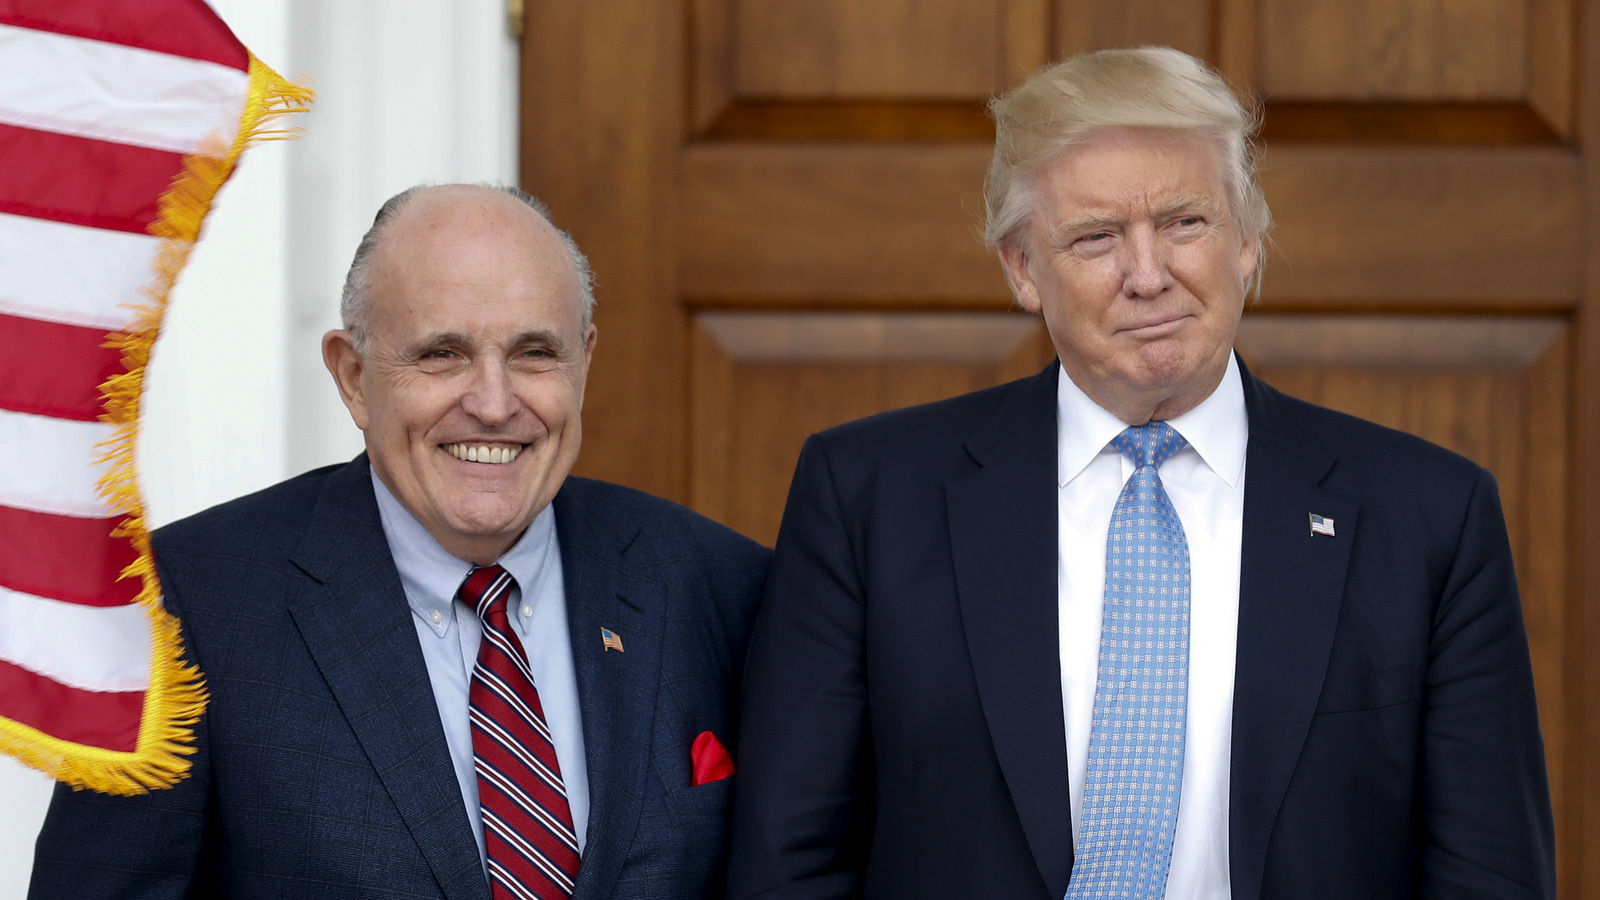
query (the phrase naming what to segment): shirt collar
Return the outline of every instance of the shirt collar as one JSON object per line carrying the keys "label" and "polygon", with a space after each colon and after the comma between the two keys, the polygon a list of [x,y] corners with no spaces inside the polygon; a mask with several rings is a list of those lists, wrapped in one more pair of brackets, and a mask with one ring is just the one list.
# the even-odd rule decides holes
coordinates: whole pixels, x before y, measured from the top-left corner
{"label": "shirt collar", "polygon": [[[1237,359],[1230,353],[1227,369],[1217,388],[1197,406],[1168,421],[1189,443],[1207,466],[1230,486],[1236,486],[1243,472],[1248,434],[1248,420]],[[1058,484],[1063,486],[1075,479],[1128,425],[1095,403],[1071,379],[1063,367],[1058,382]]]}
{"label": "shirt collar", "polygon": [[[399,501],[373,471],[371,476],[383,528],[410,608],[442,637],[454,619],[453,602],[461,585],[474,565],[451,555]],[[530,589],[545,570],[557,544],[553,506],[548,506],[538,514],[519,539],[496,562],[513,576],[524,597],[540,595]]]}

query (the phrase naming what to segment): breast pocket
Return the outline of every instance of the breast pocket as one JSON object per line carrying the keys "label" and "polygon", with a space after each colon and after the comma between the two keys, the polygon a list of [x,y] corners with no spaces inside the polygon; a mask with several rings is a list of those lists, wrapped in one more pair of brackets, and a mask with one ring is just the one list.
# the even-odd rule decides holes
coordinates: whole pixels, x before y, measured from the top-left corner
{"label": "breast pocket", "polygon": [[1424,669],[1420,662],[1380,669],[1337,673],[1330,672],[1319,699],[1316,713],[1323,714],[1378,709],[1417,701],[1421,698]]}

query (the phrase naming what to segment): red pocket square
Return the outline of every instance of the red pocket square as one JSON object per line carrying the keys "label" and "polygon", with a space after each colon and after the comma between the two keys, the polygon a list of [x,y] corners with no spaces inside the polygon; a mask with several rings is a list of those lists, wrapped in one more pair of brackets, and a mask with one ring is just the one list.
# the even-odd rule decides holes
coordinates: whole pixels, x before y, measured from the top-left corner
{"label": "red pocket square", "polygon": [[711,731],[704,731],[697,736],[691,748],[692,770],[692,786],[699,786],[722,780],[731,776],[734,771],[733,761],[722,744]]}

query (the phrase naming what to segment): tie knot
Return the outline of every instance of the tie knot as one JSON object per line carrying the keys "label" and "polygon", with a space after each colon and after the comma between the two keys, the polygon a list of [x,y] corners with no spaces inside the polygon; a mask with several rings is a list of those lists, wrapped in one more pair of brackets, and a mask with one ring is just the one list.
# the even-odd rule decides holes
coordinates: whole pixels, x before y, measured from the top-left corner
{"label": "tie knot", "polygon": [[1144,425],[1128,427],[1111,442],[1119,451],[1134,461],[1137,467],[1153,466],[1158,467],[1188,444],[1186,440],[1165,421],[1150,421]]}
{"label": "tie knot", "polygon": [[511,575],[498,565],[474,567],[464,581],[458,593],[458,599],[473,609],[482,619],[490,607],[508,594],[510,589],[515,583]]}

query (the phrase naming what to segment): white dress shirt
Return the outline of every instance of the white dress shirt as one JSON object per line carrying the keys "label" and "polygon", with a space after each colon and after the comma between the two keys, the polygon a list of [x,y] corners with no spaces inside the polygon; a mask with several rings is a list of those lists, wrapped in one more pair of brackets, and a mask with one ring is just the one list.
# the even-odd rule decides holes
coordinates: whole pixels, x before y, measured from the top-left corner
{"label": "white dress shirt", "polygon": [[[391,493],[374,472],[372,479],[383,528],[413,617],[462,797],[476,838],[481,862],[486,858],[469,719],[469,688],[481,638],[481,623],[474,611],[453,600],[473,565],[449,554]],[[531,523],[521,538],[496,561],[517,581],[507,601],[508,620],[523,645],[553,743],[567,795],[580,855],[585,845],[589,795],[578,693],[566,608],[563,575],[553,509],[547,506]]]}
{"label": "white dress shirt", "polygon": [[[1189,443],[1159,468],[1160,478],[1182,523],[1190,554],[1191,598],[1188,692],[1182,788],[1166,900],[1228,900],[1230,894],[1228,851],[1228,798],[1245,462],[1248,425],[1238,364],[1232,358],[1219,388],[1192,410],[1168,421]],[[1088,398],[1062,370],[1058,390],[1059,640],[1074,843],[1079,837],[1097,675],[1109,523],[1117,497],[1136,466],[1108,443],[1128,426]]]}

